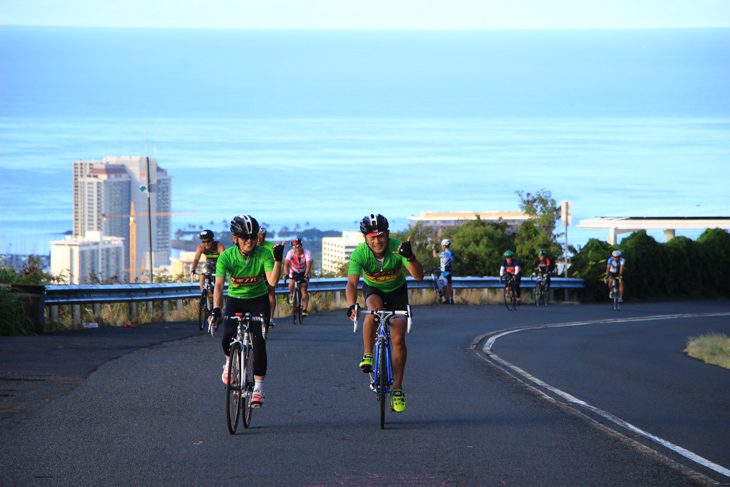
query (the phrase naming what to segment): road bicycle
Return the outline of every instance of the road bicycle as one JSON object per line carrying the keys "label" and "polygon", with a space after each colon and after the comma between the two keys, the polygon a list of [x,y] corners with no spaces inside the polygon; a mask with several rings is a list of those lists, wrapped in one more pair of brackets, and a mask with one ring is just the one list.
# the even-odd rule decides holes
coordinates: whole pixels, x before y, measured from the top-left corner
{"label": "road bicycle", "polygon": [[434,291],[440,304],[444,302],[446,298],[445,293],[445,289],[444,278],[441,277],[441,272],[439,268],[433,268],[430,272],[433,288]]}
{"label": "road bicycle", "polygon": [[539,307],[542,303],[543,306],[547,306],[549,299],[549,291],[547,285],[547,280],[548,274],[544,273],[539,273],[535,276],[535,280],[534,297],[535,305]]}
{"label": "road bicycle", "polygon": [[[292,278],[294,282],[293,291],[287,298],[288,302],[292,309],[292,314],[293,324],[296,325],[298,320],[301,325],[303,318],[302,314],[303,306],[301,284],[307,280],[304,278]],[[287,284],[285,278],[285,287]]]}
{"label": "road bicycle", "polygon": [[358,328],[358,313],[374,315],[377,328],[376,337],[373,351],[375,368],[369,373],[371,390],[376,394],[380,412],[380,428],[384,430],[386,396],[390,395],[393,382],[393,377],[390,334],[391,320],[404,316],[407,320],[407,332],[410,333],[412,325],[412,312],[409,304],[406,311],[388,311],[384,310],[370,311],[361,311],[359,306],[355,305],[354,333]]}
{"label": "road bicycle", "polygon": [[612,309],[616,311],[620,309],[620,291],[619,284],[620,276],[614,276],[612,281],[611,292],[612,305]]}
{"label": "road bicycle", "polygon": [[228,377],[226,388],[226,410],[229,434],[235,434],[241,414],[244,428],[248,428],[250,424],[252,413],[251,401],[255,384],[253,370],[253,346],[250,328],[254,322],[261,323],[264,338],[266,337],[267,325],[263,315],[253,316],[249,313],[236,313],[234,317],[223,317],[237,321],[237,332],[232,340],[231,345],[227,371]]}
{"label": "road bicycle", "polygon": [[[214,293],[214,285],[215,281],[214,274],[214,269],[206,264],[203,271],[204,282],[199,303],[198,319],[199,331],[205,331],[206,325],[214,307],[213,303]],[[195,269],[193,269],[193,274],[195,274]]]}
{"label": "road bicycle", "polygon": [[517,304],[517,295],[516,282],[514,276],[507,272],[504,276],[504,281],[505,285],[504,290],[504,301],[506,306],[508,310],[516,310]]}

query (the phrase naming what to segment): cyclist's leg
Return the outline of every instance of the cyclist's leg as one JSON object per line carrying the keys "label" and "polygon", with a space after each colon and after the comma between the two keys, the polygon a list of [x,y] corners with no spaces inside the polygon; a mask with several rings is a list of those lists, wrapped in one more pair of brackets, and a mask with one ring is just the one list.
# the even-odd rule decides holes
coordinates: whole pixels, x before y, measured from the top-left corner
{"label": "cyclist's leg", "polygon": [[[366,315],[363,325],[364,354],[372,354],[377,328],[375,321],[375,317],[372,315]],[[378,294],[374,293],[366,296],[365,298],[367,309],[371,311],[382,310],[383,308],[383,298]]]}
{"label": "cyclist's leg", "polygon": [[272,286],[267,283],[267,290],[270,307],[270,316],[272,319],[276,312],[277,301],[275,291],[275,286]]}
{"label": "cyclist's leg", "polygon": [[302,293],[302,307],[304,311],[308,310],[309,296],[307,289],[308,289],[308,285],[306,281],[304,281],[300,284],[300,288]]}
{"label": "cyclist's leg", "polygon": [[618,280],[619,286],[619,298],[622,299],[624,288],[623,278]]}
{"label": "cyclist's leg", "polygon": [[407,325],[406,320],[402,319],[395,319],[391,321],[391,330],[392,358],[393,374],[394,378],[393,389],[396,390],[402,389],[402,385],[405,367],[407,359],[407,350],[405,337]]}
{"label": "cyclist's leg", "polygon": [[516,293],[517,301],[520,302],[521,300],[521,276],[517,275],[518,276],[515,276],[514,284]]}
{"label": "cyclist's leg", "polygon": [[[288,285],[290,297],[291,298],[292,294],[293,294],[294,280],[290,277]],[[290,303],[292,301],[291,299],[290,298]]]}
{"label": "cyclist's leg", "polygon": [[201,273],[199,276],[199,280],[201,295],[204,288],[204,284],[205,280],[204,274]]}

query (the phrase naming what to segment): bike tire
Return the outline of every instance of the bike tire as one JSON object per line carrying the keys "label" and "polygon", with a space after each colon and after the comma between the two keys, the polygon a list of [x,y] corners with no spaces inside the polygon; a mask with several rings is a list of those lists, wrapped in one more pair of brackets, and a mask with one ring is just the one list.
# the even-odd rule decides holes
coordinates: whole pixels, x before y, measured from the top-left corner
{"label": "bike tire", "polygon": [[205,331],[206,324],[207,312],[205,304],[207,303],[207,291],[204,290],[201,298],[201,302],[199,305],[198,319],[199,331]]}
{"label": "bike tire", "polygon": [[511,287],[507,285],[504,289],[504,301],[507,308],[510,311],[514,309],[514,304],[513,299],[511,293]]}
{"label": "bike tire", "polygon": [[535,306],[539,307],[540,305],[541,291],[541,286],[539,282],[535,285],[534,294],[534,298]]}
{"label": "bike tire", "polygon": [[297,312],[298,320],[299,324],[302,324],[303,316],[302,317],[303,307],[303,300],[301,290],[299,290],[298,293],[298,299],[297,297],[298,303]]}
{"label": "bike tire", "polygon": [[241,407],[243,412],[243,422],[244,428],[249,428],[251,421],[253,408],[251,406],[251,398],[253,391],[254,383],[253,364],[252,347],[249,345],[243,353],[243,365],[242,376],[245,381],[241,391],[242,401]]}
{"label": "bike tire", "polygon": [[233,435],[236,431],[241,410],[241,399],[244,391],[242,385],[242,376],[240,368],[241,364],[241,347],[240,343],[234,343],[231,348],[229,361],[228,374],[228,384],[226,385],[227,397],[227,405],[226,410],[229,433]]}
{"label": "bike tire", "polygon": [[387,359],[386,355],[387,351],[387,347],[384,342],[380,342],[379,346],[378,361],[378,397],[380,409],[380,428],[384,430],[385,420],[385,412],[386,392],[388,380],[387,379],[388,374],[387,367]]}

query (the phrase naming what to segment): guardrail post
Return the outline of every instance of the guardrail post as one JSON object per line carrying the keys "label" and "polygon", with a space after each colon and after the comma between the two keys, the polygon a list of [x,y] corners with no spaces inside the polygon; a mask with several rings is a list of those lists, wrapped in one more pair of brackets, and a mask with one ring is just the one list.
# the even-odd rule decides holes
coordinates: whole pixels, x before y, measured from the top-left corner
{"label": "guardrail post", "polygon": [[427,289],[425,288],[423,288],[420,290],[421,298],[425,299],[427,293]]}
{"label": "guardrail post", "polygon": [[72,305],[71,307],[72,319],[72,323],[75,325],[80,325],[81,323],[81,305]]}
{"label": "guardrail post", "polygon": [[101,312],[101,304],[97,303],[93,303],[92,306],[92,310],[94,318],[95,317],[100,316]]}
{"label": "guardrail post", "polygon": [[59,306],[55,305],[51,305],[53,306],[50,306],[50,318],[52,322],[58,322],[59,320]]}
{"label": "guardrail post", "polygon": [[169,302],[168,300],[164,300],[162,304],[163,312],[163,317],[165,321],[167,321],[169,317],[169,310],[170,312]]}
{"label": "guardrail post", "polygon": [[182,299],[177,299],[176,302],[176,309],[178,312],[182,311],[183,307],[184,307]]}
{"label": "guardrail post", "polygon": [[340,305],[341,301],[341,291],[335,291],[334,294],[334,303],[338,306]]}
{"label": "guardrail post", "polygon": [[138,308],[137,302],[131,302],[130,305],[130,320],[135,317],[137,316]]}

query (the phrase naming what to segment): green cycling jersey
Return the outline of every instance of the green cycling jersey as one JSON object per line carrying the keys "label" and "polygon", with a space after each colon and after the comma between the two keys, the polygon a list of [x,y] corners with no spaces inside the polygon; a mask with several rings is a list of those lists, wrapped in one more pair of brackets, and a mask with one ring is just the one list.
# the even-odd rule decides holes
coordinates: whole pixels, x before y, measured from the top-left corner
{"label": "green cycling jersey", "polygon": [[397,252],[402,242],[393,238],[389,238],[388,246],[383,261],[379,262],[375,257],[373,253],[366,243],[361,243],[353,252],[350,258],[348,274],[364,274],[364,279],[366,284],[379,289],[384,292],[391,292],[399,288],[406,282],[404,270],[408,265],[407,259],[399,254],[392,252]]}
{"label": "green cycling jersey", "polygon": [[240,299],[252,299],[267,294],[266,273],[274,269],[273,253],[264,248],[257,245],[247,260],[241,253],[238,247],[234,245],[223,252],[218,259],[216,267],[216,277],[222,277],[229,276],[228,296]]}

